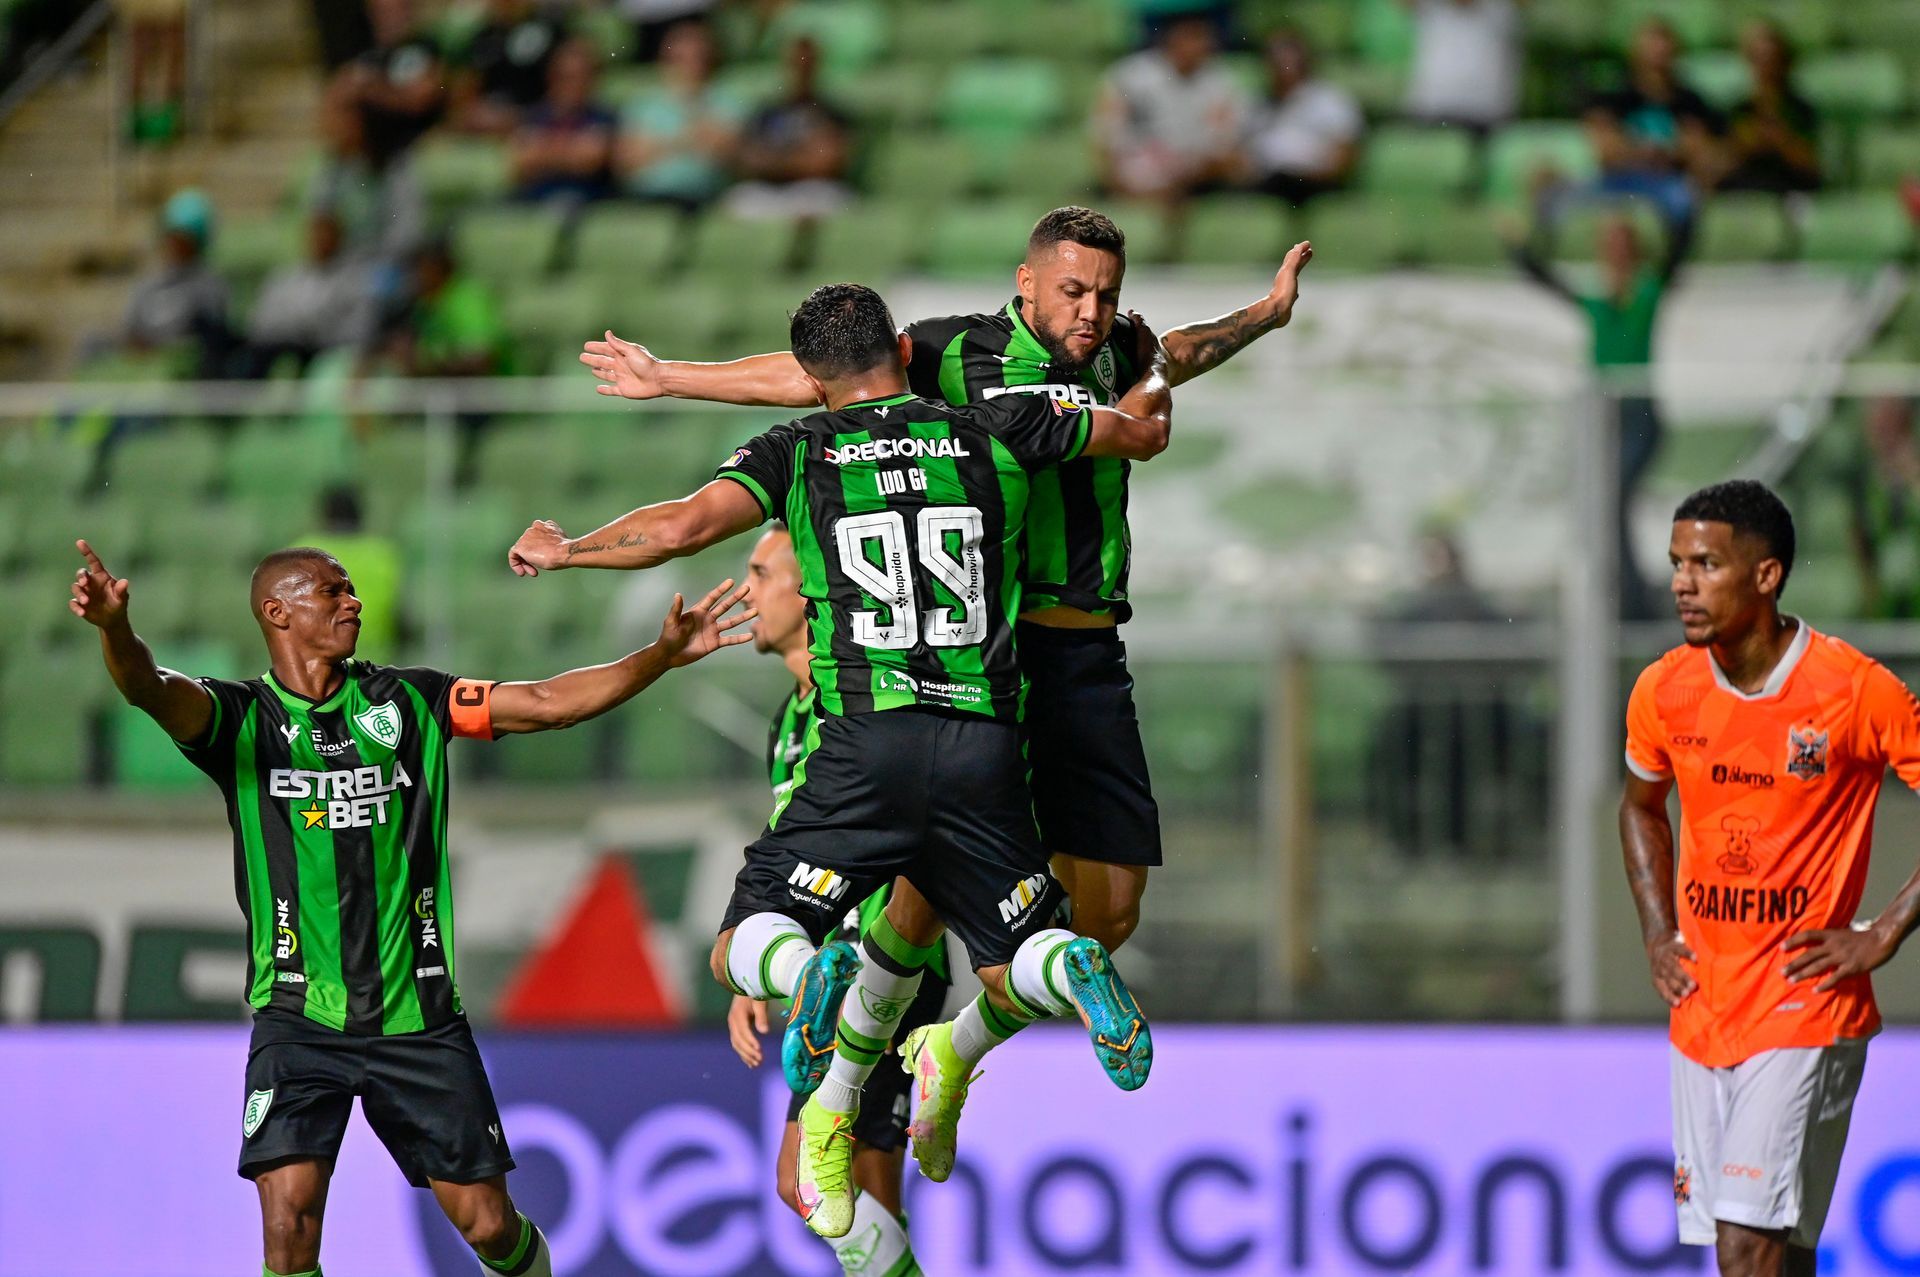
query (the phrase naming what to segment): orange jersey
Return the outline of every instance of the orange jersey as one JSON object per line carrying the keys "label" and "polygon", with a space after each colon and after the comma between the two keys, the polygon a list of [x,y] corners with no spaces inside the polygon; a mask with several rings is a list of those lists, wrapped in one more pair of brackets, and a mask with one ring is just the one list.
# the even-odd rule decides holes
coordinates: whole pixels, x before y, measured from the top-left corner
{"label": "orange jersey", "polygon": [[1819,979],[1791,982],[1784,975],[1783,941],[1799,931],[1848,927],[1862,901],[1877,794],[1889,765],[1910,786],[1920,785],[1920,703],[1894,674],[1853,648],[1802,623],[1792,644],[1761,692],[1749,695],[1734,688],[1705,648],[1676,647],[1646,669],[1636,682],[1628,708],[1627,765],[1644,780],[1675,779],[1681,806],[1676,902],[1680,931],[1699,960],[1692,966],[1699,988],[1671,1012],[1671,1041],[1687,1057],[1707,1067],[1730,1067],[1768,1049],[1822,1046],[1872,1034],[1880,1024],[1869,977],[1851,978],[1825,994],[1814,991]]}

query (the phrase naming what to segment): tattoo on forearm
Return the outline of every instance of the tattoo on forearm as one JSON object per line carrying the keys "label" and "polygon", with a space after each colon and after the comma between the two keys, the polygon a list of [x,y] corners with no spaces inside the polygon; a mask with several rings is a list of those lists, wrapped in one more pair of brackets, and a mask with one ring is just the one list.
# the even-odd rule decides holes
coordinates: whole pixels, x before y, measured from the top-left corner
{"label": "tattoo on forearm", "polygon": [[1185,377],[1195,376],[1217,367],[1253,341],[1276,327],[1273,322],[1256,319],[1250,306],[1215,320],[1186,325],[1167,333],[1170,360]]}
{"label": "tattoo on forearm", "polygon": [[647,538],[641,533],[636,531],[622,534],[612,542],[597,542],[593,543],[577,542],[570,544],[567,549],[567,556],[571,558],[577,555],[598,553],[625,548],[636,547],[647,543]]}

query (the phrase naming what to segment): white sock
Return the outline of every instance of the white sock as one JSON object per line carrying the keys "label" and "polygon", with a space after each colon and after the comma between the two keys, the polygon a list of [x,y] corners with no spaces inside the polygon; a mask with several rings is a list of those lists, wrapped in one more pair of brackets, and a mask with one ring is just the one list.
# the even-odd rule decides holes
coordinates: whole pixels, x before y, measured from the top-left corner
{"label": "white sock", "polygon": [[726,955],[726,970],[735,993],[759,1000],[792,996],[802,970],[817,950],[798,921],[777,913],[757,913],[743,920],[734,931]]}
{"label": "white sock", "polygon": [[1008,969],[1008,992],[1026,1011],[1035,1016],[1062,1016],[1075,1013],[1076,1009],[1068,997],[1063,954],[1065,947],[1077,938],[1073,933],[1059,929],[1048,929],[1031,936],[1019,947]]}
{"label": "white sock", "polygon": [[959,1013],[952,1022],[951,1047],[970,1070],[991,1050],[1003,1044],[1021,1029],[1032,1023],[1032,1019],[1005,1010],[993,1004],[986,993],[982,992]]}
{"label": "white sock", "polygon": [[870,940],[863,945],[865,959],[842,1006],[834,1056],[816,1097],[823,1108],[837,1112],[855,1112],[861,1090],[891,1043],[896,1027],[916,995],[924,973],[918,969],[904,972],[890,968],[896,965]]}
{"label": "white sock", "polygon": [[483,1266],[482,1273],[502,1273],[507,1277],[553,1277],[550,1252],[544,1234],[522,1213],[522,1240],[526,1243],[525,1248],[507,1261],[495,1261],[479,1255]]}
{"label": "white sock", "polygon": [[917,1277],[920,1271],[913,1256],[909,1237],[899,1218],[883,1206],[870,1194],[862,1192],[855,1199],[853,1224],[847,1234],[827,1242],[841,1259],[843,1271],[849,1274],[893,1274],[897,1269],[901,1277]]}

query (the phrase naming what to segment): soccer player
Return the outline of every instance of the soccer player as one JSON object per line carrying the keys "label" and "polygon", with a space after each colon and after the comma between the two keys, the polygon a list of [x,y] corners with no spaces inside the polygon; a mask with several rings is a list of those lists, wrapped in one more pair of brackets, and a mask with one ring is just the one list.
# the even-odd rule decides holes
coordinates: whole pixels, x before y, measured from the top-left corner
{"label": "soccer player", "polygon": [[[1034,477],[1023,548],[1025,596],[1018,626],[1021,656],[1030,685],[1026,710],[1035,812],[1056,872],[1071,899],[1074,930],[1117,949],[1136,929],[1148,870],[1162,861],[1161,839],[1118,626],[1127,619],[1131,537],[1127,519],[1128,459],[1087,456]],[[1126,263],[1125,237],[1111,219],[1089,208],[1070,206],[1050,211],[1036,223],[1014,276],[1018,294],[999,312],[926,319],[907,327],[914,354],[907,373],[914,394],[958,406],[991,402],[1005,395],[1045,394],[1071,406],[1111,405],[1141,374],[1129,321],[1117,312]],[[755,405],[811,407],[815,390],[793,353],[780,351],[716,365],[667,361],[610,333],[585,345],[581,359],[603,383],[598,391],[640,400],[666,396]],[[1176,327],[1163,337],[1172,386],[1210,371],[1259,337],[1288,323],[1312,249],[1305,241],[1289,251],[1266,296],[1226,316]],[[912,912],[913,894],[902,891],[889,911],[903,925]]]}
{"label": "soccer player", "polygon": [[840,998],[839,1033],[825,1074],[808,1052],[783,1052],[794,1091],[818,1090],[801,1110],[796,1197],[811,1229],[826,1237],[845,1235],[853,1219],[848,1163],[860,1094],[920,977],[868,938],[861,998],[844,997],[859,962],[839,944],[816,948],[851,902],[903,873],[964,942],[995,1007],[1009,1017],[1081,1013],[1108,1074],[1129,1090],[1144,1081],[1152,1057],[1148,1027],[1099,942],[1049,927],[1059,891],[1035,831],[1018,723],[1025,685],[1015,653],[1015,619],[1023,608],[1019,548],[1033,474],[1083,455],[1145,459],[1165,448],[1171,425],[1164,355],[1143,324],[1136,329],[1145,373],[1115,409],[1071,405],[1051,396],[1010,396],[963,409],[914,397],[904,367],[915,351],[873,290],[846,283],[816,289],[793,315],[789,333],[818,411],[750,440],[692,497],[641,509],[577,540],[542,519],[510,551],[516,572],[563,566],[649,567],[785,515],[800,563],[818,711],[811,747],[740,874],[711,959],[716,979],[757,1000],[799,994],[786,1038],[817,1046]]}
{"label": "soccer player", "polygon": [[320,548],[294,548],[267,555],[252,574],[251,607],[270,655],[270,671],[246,682],[194,678],[159,667],[129,622],[130,582],[111,576],[86,540],[77,542],[86,565],[76,573],[69,609],[100,630],[105,665],[122,695],[154,720],[222,790],[234,838],[237,896],[250,933],[247,991],[255,1019],[246,1070],[239,1173],[256,1183],[264,1225],[264,1277],[319,1277],[323,1213],[330,1176],[356,1094],[368,1122],[413,1185],[426,1187],[490,1271],[552,1277],[546,1240],[512,1202],[504,1176],[514,1163],[455,981],[451,887],[446,850],[449,740],[565,728],[625,703],[667,671],[750,637],[724,634],[753,614],[726,615],[745,594],[725,583],[689,610],[676,595],[656,643],[611,664],[570,671],[539,682],[492,683],[421,668],[392,668],[354,660],[362,608],[341,565]]}
{"label": "soccer player", "polygon": [[[878,1067],[865,1084],[852,1130],[856,1146],[850,1169],[856,1192],[853,1226],[844,1237],[828,1239],[846,1272],[893,1277],[920,1277],[902,1206],[909,1081],[902,1069]],[[758,542],[748,561],[749,597],[759,615],[751,628],[755,650],[779,656],[796,681],[772,723],[768,747],[769,774],[776,801],[784,799],[807,752],[817,700],[811,676],[805,598],[800,592],[800,570],[790,533],[778,522]],[[894,1032],[896,1037],[938,1020],[950,986],[944,947],[923,955],[897,938],[885,918],[886,887],[868,897],[842,928],[842,937],[858,941],[879,929],[881,948],[909,966],[925,965],[925,976]],[[727,1019],[732,1046],[750,1068],[762,1063],[760,1037],[768,1028],[766,1003],[736,994]],[[799,1143],[798,1113],[806,1097],[793,1095],[776,1168],[779,1199],[796,1209],[794,1169]]]}
{"label": "soccer player", "polygon": [[[1920,703],[1892,673],[1846,644],[1779,610],[1796,545],[1791,517],[1779,499],[1759,482],[1735,481],[1696,491],[1677,508],[1671,537],[1672,589],[1685,641],[1643,671],[1631,694],[1620,827],[1628,876],[1642,925],[1654,986],[1671,1007],[1671,1089],[1679,1234],[1684,1243],[1717,1246],[1719,1271],[1729,1277],[1811,1277],[1870,1037],[1880,1025],[1868,974],[1889,960],[1920,918],[1920,871],[1910,878],[1889,907],[1870,922],[1854,922],[1866,879],[1876,798],[1889,765],[1910,786],[1920,785]],[[1666,801],[1677,783],[1682,816],[1677,870]]]}

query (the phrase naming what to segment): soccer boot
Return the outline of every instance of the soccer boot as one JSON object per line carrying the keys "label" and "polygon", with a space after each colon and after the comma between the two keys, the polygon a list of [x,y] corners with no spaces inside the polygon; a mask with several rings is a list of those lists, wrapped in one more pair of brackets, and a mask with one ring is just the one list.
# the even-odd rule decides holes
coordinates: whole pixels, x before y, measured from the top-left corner
{"label": "soccer boot", "polygon": [[969,1075],[967,1065],[953,1052],[951,1021],[914,1029],[900,1044],[901,1067],[914,1079],[914,1111],[908,1130],[919,1171],[930,1180],[941,1183],[949,1178],[956,1156],[957,1126],[971,1083],[979,1074]]}
{"label": "soccer boot", "polygon": [[811,1098],[802,1107],[797,1119],[800,1134],[795,1177],[796,1204],[807,1225],[816,1235],[830,1239],[845,1236],[852,1226],[854,1215],[854,1194],[850,1171],[853,1148],[852,1124],[856,1114],[830,1111]]}
{"label": "soccer boot", "polygon": [[1081,937],[1067,944],[1063,956],[1069,994],[1080,1013],[1102,1067],[1116,1086],[1125,1091],[1137,1090],[1146,1082],[1152,1063],[1152,1036],[1145,1018],[1103,946],[1093,938]]}
{"label": "soccer boot", "polygon": [[782,1044],[783,1071],[790,1089],[798,1095],[811,1095],[819,1086],[831,1064],[841,1006],[862,964],[851,944],[837,940],[821,948],[802,970]]}

